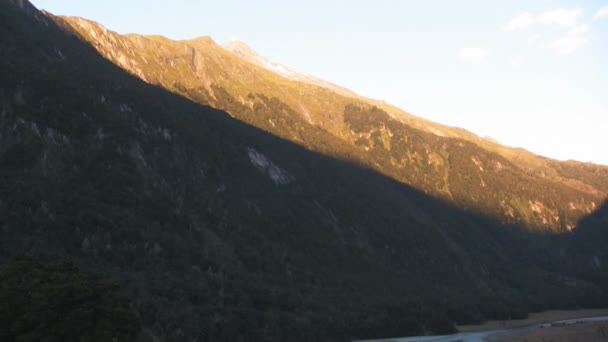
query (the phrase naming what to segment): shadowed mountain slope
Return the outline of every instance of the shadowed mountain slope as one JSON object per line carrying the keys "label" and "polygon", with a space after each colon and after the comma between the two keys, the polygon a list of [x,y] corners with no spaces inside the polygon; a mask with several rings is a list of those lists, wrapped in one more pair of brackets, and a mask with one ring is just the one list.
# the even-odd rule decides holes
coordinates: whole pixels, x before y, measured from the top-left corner
{"label": "shadowed mountain slope", "polygon": [[600,208],[590,215],[584,218],[579,224],[576,229],[562,237],[569,258],[570,266],[573,268],[571,273],[599,284],[605,288],[608,288],[608,200]]}
{"label": "shadowed mountain slope", "polygon": [[[4,265],[15,256],[28,252],[52,260],[71,260],[121,285],[143,327],[141,340],[192,341],[345,341],[350,339],[452,331],[453,325],[490,318],[522,317],[529,310],[606,304],[606,291],[599,282],[574,276],[566,266],[568,258],[554,247],[559,245],[541,234],[500,222],[476,210],[463,210],[382,174],[370,166],[366,153],[328,131],[296,117],[289,105],[277,98],[251,93],[252,106],[244,105],[218,86],[210,86],[217,101],[231,113],[214,109],[140,80],[103,58],[94,48],[38,11],[22,11],[21,1],[0,1],[0,262]],[[376,117],[387,127],[394,124],[375,109],[344,105],[344,114],[356,135],[376,127]],[[290,128],[281,132],[297,144],[263,130],[276,126]],[[314,142],[315,151],[302,141]],[[191,99],[204,92],[190,92]]]}

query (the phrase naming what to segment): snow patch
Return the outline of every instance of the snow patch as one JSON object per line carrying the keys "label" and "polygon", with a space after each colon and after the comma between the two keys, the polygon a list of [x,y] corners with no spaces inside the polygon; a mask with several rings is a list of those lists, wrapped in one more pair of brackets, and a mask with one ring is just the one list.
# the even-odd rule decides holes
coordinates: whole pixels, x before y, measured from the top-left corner
{"label": "snow patch", "polygon": [[248,155],[253,165],[270,178],[277,185],[285,185],[290,183],[295,179],[287,171],[282,169],[269,160],[266,156],[252,148],[247,148]]}
{"label": "snow patch", "polygon": [[255,56],[255,60],[262,66],[268,70],[275,72],[287,78],[294,80],[300,80],[297,76],[297,74],[290,70],[286,67],[277,63],[275,63],[271,62],[260,56]]}

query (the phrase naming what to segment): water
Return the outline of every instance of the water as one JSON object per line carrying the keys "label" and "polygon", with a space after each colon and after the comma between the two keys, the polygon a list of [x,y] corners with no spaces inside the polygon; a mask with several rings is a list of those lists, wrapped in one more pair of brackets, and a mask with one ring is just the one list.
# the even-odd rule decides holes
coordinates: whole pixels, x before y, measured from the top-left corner
{"label": "water", "polygon": [[576,324],[581,324],[600,321],[608,321],[608,316],[596,316],[598,317],[579,318],[575,319],[561,320],[548,323],[538,324],[526,327],[520,328],[498,329],[479,332],[474,332],[458,333],[450,335],[420,336],[397,338],[393,338],[377,340],[371,340],[366,342],[451,342],[487,342],[486,338],[492,335],[497,335],[510,334],[516,332],[520,332],[537,328],[547,328],[553,326]]}

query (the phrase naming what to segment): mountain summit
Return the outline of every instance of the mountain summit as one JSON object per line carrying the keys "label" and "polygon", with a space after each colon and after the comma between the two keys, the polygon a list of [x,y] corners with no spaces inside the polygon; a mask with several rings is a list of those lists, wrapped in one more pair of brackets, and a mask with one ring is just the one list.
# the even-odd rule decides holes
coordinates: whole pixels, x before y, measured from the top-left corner
{"label": "mountain summit", "polygon": [[244,42],[236,39],[234,39],[226,43],[221,46],[235,55],[249,60],[253,60],[259,58],[265,59],[256,52],[251,48]]}
{"label": "mountain summit", "polygon": [[352,97],[359,97],[357,94],[345,88],[309,75],[297,71],[278,63],[272,61],[256,52],[245,43],[238,40],[233,40],[223,45],[224,48],[233,54],[250,62],[280,75],[291,80],[298,81],[330,89],[340,95]]}
{"label": "mountain summit", "polygon": [[284,77],[298,81],[307,79],[308,76],[298,73],[280,64],[273,62],[257,53],[244,43],[238,40],[234,40],[222,46],[226,49],[237,56],[245,59],[266,69],[277,73]]}

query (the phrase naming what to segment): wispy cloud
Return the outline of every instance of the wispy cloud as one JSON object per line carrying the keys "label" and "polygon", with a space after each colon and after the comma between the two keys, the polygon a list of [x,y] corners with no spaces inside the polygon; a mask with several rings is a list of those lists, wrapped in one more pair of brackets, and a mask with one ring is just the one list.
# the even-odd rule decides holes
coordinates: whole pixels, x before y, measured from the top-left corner
{"label": "wispy cloud", "polygon": [[599,9],[594,18],[597,20],[597,19],[608,18],[608,6],[602,7],[604,8]]}
{"label": "wispy cloud", "polygon": [[[509,31],[526,30],[531,26],[538,23],[542,26],[562,28],[554,33],[562,35],[557,39],[542,44],[541,39],[546,41],[547,37],[546,32],[542,33],[537,33],[529,32],[527,40],[529,45],[540,48],[549,48],[559,55],[565,55],[573,53],[589,43],[588,34],[591,27],[579,23],[583,15],[583,10],[575,8],[555,8],[536,15],[525,12],[515,17],[508,23],[502,27],[502,31]],[[608,6],[600,9],[595,16],[596,19],[608,17]],[[519,64],[512,61],[511,65]],[[536,27],[535,31],[541,28]]]}
{"label": "wispy cloud", "polygon": [[468,48],[464,48],[460,49],[459,53],[459,57],[464,60],[467,61],[481,61],[485,59],[486,59],[489,54],[489,52],[487,49],[478,47],[466,47]]}
{"label": "wispy cloud", "polygon": [[584,25],[580,25],[569,30],[566,35],[554,42],[551,46],[555,52],[559,55],[565,55],[570,54],[581,48],[588,43],[587,34],[590,30],[588,26]]}
{"label": "wispy cloud", "polygon": [[544,12],[539,15],[538,20],[541,23],[545,25],[555,25],[565,27],[572,27],[578,24],[578,20],[582,15],[582,11],[579,9],[569,9],[560,8],[556,9],[550,10]]}
{"label": "wispy cloud", "polygon": [[528,28],[534,21],[534,17],[529,12],[525,12],[515,17],[505,25],[502,28],[503,31],[511,31],[524,30]]}

